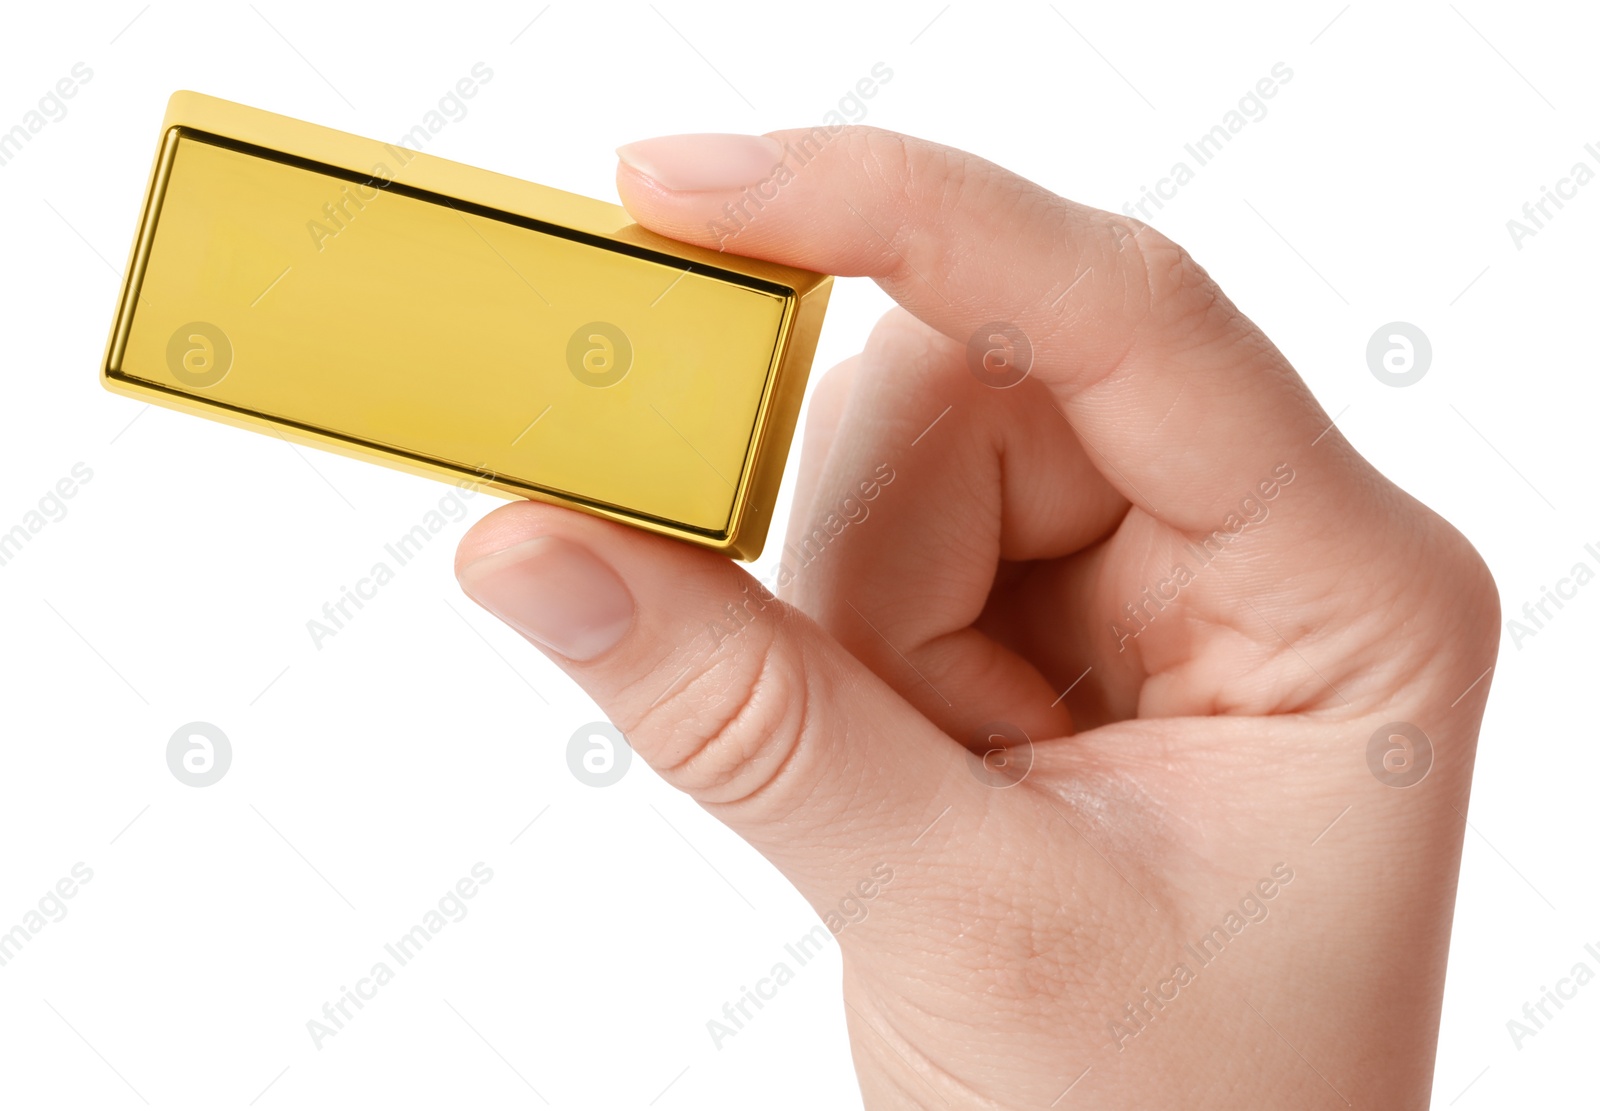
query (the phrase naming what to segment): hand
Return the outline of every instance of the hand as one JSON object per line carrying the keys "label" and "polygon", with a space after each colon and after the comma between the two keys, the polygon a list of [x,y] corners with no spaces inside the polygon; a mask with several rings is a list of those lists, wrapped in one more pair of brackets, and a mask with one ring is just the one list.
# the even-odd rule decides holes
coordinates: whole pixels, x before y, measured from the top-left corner
{"label": "hand", "polygon": [[457,567],[465,591],[540,645],[592,696],[645,760],[767,856],[823,914],[867,883],[876,891],[867,916],[839,932],[852,1048],[868,1107],[1053,1108],[1426,1107],[1475,739],[1498,641],[1498,598],[1483,561],[1455,529],[1379,475],[1342,437],[1285,359],[1183,250],[1142,223],[1076,205],[977,157],[879,129],[754,137],[672,137],[623,147],[618,189],[638,222],[680,240],[839,275],[869,275],[898,302],[855,355],[821,381],[810,409],[779,602],[737,565],[706,551],[558,508],[524,502],[496,510],[463,540]]}

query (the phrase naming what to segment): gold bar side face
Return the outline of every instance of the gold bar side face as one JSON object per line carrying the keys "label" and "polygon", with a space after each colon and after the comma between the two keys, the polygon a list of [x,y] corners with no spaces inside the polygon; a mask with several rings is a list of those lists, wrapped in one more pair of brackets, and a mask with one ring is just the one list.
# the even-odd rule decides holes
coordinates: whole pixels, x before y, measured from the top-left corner
{"label": "gold bar side face", "polygon": [[832,279],[825,276],[692,247],[641,230],[619,207],[207,97],[181,92],[172,99],[103,367],[106,387],[160,404],[418,473],[574,507],[751,560],[762,549]]}

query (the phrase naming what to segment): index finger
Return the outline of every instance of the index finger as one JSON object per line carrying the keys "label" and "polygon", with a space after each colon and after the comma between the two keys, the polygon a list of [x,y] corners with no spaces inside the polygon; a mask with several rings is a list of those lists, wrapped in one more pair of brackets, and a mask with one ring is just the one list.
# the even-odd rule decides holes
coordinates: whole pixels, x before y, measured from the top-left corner
{"label": "index finger", "polygon": [[[1330,426],[1327,416],[1282,355],[1185,250],[1143,223],[1074,203],[975,155],[880,129],[853,127],[772,132],[769,136],[687,135],[646,140],[619,148],[618,188],[625,205],[642,225],[675,239],[833,274],[870,276],[907,310],[968,348],[974,374],[1024,369],[1046,383],[1058,407],[1123,496],[1167,523],[1185,529],[1210,529],[1278,465],[1303,454]],[[1360,458],[1345,450],[1309,486],[1331,481],[1350,489]]]}

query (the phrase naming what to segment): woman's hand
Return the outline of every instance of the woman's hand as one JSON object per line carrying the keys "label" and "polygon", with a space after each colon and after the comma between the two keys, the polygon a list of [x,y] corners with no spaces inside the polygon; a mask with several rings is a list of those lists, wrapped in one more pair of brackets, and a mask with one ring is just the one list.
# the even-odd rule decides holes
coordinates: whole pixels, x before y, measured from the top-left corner
{"label": "woman's hand", "polygon": [[457,566],[466,592],[537,642],[594,698],[643,758],[768,856],[822,914],[871,884],[870,914],[840,932],[851,1043],[869,1108],[1426,1107],[1474,747],[1498,640],[1497,594],[1483,562],[1456,530],[1379,475],[1345,440],[1284,358],[1182,249],[1141,223],[1074,204],[977,157],[879,129],[655,139],[623,148],[620,195],[642,225],[681,240],[834,274],[871,276],[901,305],[815,391],[777,600],[741,568],[707,551],[551,506],[523,502],[496,510],[464,539]]}

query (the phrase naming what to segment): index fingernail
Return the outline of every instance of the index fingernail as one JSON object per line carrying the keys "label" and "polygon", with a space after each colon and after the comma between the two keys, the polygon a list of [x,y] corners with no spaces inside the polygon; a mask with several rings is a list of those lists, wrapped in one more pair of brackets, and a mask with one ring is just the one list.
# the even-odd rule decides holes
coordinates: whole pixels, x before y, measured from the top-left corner
{"label": "index fingernail", "polygon": [[783,149],[777,141],[765,136],[730,134],[683,134],[648,139],[624,145],[615,151],[623,163],[671,191],[720,191],[746,187],[765,179],[783,159]]}

